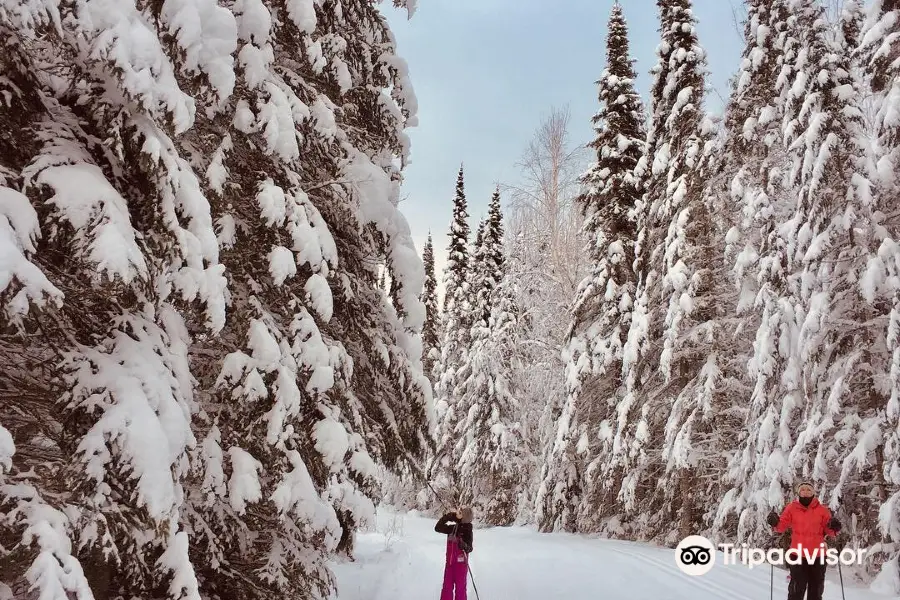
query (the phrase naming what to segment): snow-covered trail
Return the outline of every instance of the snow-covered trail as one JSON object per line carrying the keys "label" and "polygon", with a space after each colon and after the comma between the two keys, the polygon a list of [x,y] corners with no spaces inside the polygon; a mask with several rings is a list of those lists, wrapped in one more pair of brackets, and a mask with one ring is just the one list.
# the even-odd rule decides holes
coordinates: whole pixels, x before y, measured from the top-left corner
{"label": "snow-covered trail", "polygon": [[[526,528],[476,529],[471,565],[480,600],[596,600],[600,598],[607,600],[768,600],[770,596],[770,569],[766,566],[751,569],[741,565],[723,565],[719,553],[716,566],[704,576],[691,577],[682,573],[675,564],[673,550],[629,542],[594,539],[566,534],[541,534]],[[442,580],[445,536],[433,532],[434,520],[410,514],[396,514],[381,511],[378,518],[377,532],[359,534],[355,561],[333,565],[338,577],[338,600],[439,600]],[[846,600],[885,600],[886,596],[847,585],[845,577]],[[824,600],[838,600],[842,598],[835,567],[830,567]],[[786,572],[776,569],[774,577],[774,599],[783,600],[787,597]],[[470,579],[468,600],[477,600]]]}

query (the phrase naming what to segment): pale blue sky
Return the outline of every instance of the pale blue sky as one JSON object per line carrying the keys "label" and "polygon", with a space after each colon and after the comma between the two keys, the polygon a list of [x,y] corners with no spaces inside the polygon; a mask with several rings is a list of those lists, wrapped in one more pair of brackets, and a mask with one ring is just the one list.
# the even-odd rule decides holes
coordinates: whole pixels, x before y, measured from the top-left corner
{"label": "pale blue sky", "polygon": [[[613,0],[419,0],[416,14],[407,22],[405,10],[396,10],[385,0],[383,6],[398,42],[398,52],[408,63],[419,106],[419,126],[408,130],[412,143],[411,158],[401,196],[409,196],[400,206],[410,223],[417,248],[421,251],[430,228],[434,238],[438,281],[442,271],[459,163],[465,163],[466,192],[473,229],[484,212],[497,182],[513,182],[517,176],[516,164],[541,120],[553,106],[570,106],[572,142],[586,143],[593,137],[590,120],[598,108],[596,81],[604,68],[606,27]],[[707,52],[711,86],[727,98],[729,78],[738,69],[742,43],[732,15],[740,0],[693,0],[700,40]],[[656,0],[621,0],[629,27],[632,55],[636,60],[638,90],[646,102],[650,79],[648,72],[653,65],[659,40]],[[723,100],[714,93],[708,94],[708,109],[720,112]]]}

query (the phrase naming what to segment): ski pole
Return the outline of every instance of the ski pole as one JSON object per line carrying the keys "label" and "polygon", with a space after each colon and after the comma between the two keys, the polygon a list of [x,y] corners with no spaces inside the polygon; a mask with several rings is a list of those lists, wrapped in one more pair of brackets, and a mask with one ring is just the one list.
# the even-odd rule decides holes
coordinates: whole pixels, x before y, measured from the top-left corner
{"label": "ski pole", "polygon": [[432,492],[435,496],[442,504],[445,509],[453,508],[451,504],[449,504],[443,496],[437,492],[418,467],[417,468],[407,453],[408,464],[420,479]]}
{"label": "ski pole", "polygon": [[770,563],[770,570],[771,568],[770,577],[770,600],[773,600],[774,594],[774,563]]}
{"label": "ski pole", "polygon": [[471,568],[468,561],[468,555],[466,552],[467,566],[470,578],[472,582],[473,588],[475,592],[476,598],[476,600],[480,600],[480,599],[472,572]]}
{"label": "ski pole", "polygon": [[450,508],[454,508],[448,503],[447,503],[446,499],[441,496],[432,486],[426,479],[425,481],[426,485],[428,486],[438,499],[440,501],[441,501],[445,508],[449,509]]}
{"label": "ski pole", "polygon": [[[842,573],[841,564],[840,559],[837,562],[842,595],[842,599],[846,600],[845,595]],[[839,550],[843,550],[845,543],[838,541],[837,545]],[[853,516],[851,513],[846,520],[851,523],[853,523]],[[845,516],[847,513],[841,509],[842,507],[838,507],[835,512],[841,511]],[[841,536],[838,534],[838,538]]]}
{"label": "ski pole", "polygon": [[843,600],[846,600],[845,596],[843,580],[842,575],[841,564],[839,560],[838,563],[838,568],[840,581],[842,596]]}

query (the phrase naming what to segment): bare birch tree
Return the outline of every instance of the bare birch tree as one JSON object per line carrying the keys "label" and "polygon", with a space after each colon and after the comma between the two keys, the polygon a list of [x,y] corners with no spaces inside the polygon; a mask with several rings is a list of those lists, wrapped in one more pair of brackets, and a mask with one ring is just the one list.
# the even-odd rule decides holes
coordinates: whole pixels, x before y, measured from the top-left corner
{"label": "bare birch tree", "polygon": [[572,143],[570,128],[571,113],[567,106],[553,108],[540,124],[517,165],[520,170],[520,179],[517,183],[504,185],[510,200],[509,210],[511,230],[517,232],[524,243],[523,248],[531,254],[540,256],[542,260],[531,263],[542,268],[541,275],[573,291],[582,277],[586,263],[582,250],[584,244],[580,234],[581,218],[574,201],[579,191],[579,178],[586,167],[588,153],[585,145]]}
{"label": "bare birch tree", "polygon": [[[570,110],[566,107],[554,108],[541,121],[517,165],[519,172],[515,182],[501,185],[508,202],[507,215],[507,240],[512,261],[510,276],[515,278],[518,292],[517,304],[522,308],[520,348],[524,355],[522,363],[529,365],[520,376],[525,396],[521,398],[521,416],[526,445],[536,457],[543,452],[565,395],[564,374],[561,351],[572,301],[589,265],[581,232],[582,218],[575,200],[579,192],[579,177],[588,167],[588,147],[573,142],[570,130]],[[539,483],[537,468],[526,506],[520,507],[520,519],[529,519]]]}

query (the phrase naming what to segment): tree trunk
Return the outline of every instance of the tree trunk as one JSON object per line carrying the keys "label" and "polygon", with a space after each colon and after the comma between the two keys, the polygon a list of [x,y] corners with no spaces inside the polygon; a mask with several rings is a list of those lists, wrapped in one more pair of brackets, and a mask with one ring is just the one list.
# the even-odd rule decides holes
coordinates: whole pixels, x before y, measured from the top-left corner
{"label": "tree trunk", "polygon": [[108,600],[111,595],[111,568],[100,552],[94,551],[83,562],[84,574],[89,584],[94,600]]}
{"label": "tree trunk", "polygon": [[680,535],[681,539],[694,534],[693,527],[693,500],[692,495],[693,479],[693,475],[691,471],[687,469],[682,469],[680,480],[681,510],[680,521]]}

